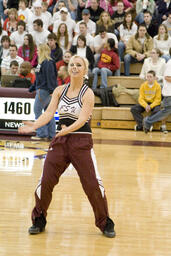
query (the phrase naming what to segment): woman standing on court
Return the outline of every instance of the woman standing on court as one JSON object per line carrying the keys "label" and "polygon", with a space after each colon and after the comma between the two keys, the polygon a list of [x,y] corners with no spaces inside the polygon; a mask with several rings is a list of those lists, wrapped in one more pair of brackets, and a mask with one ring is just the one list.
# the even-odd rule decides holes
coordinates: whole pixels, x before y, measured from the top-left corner
{"label": "woman standing on court", "polygon": [[30,133],[49,122],[53,117],[57,108],[59,115],[59,123],[56,136],[51,143],[46,157],[42,176],[41,180],[36,189],[35,194],[36,204],[32,213],[32,219],[33,225],[29,229],[29,234],[37,234],[45,230],[47,211],[52,198],[52,192],[55,185],[59,182],[59,178],[69,165],[71,162],[77,171],[83,188],[92,206],[95,217],[95,223],[105,236],[110,237],[115,237],[114,225],[113,221],[109,218],[107,203],[105,192],[101,179],[98,173],[95,155],[93,149],[92,133],[88,122],[92,114],[94,103],[94,95],[92,91],[84,82],[84,76],[87,75],[88,69],[88,62],[85,58],[75,55],[70,60],[68,69],[71,80],[70,84],[58,87],[54,91],[50,105],[45,112],[41,115],[37,121],[33,122],[26,122],[24,127],[19,128],[19,133]]}
{"label": "woman standing on court", "polygon": [[[50,58],[51,51],[48,45],[46,44],[41,44],[38,48],[38,59],[39,65],[37,66],[36,79],[34,86],[29,89],[30,93],[35,86],[36,91],[36,95],[34,105],[35,120],[36,118],[36,121],[47,108],[51,100],[51,97],[54,90],[57,86],[57,81],[56,83],[57,77],[56,65],[55,62]],[[52,118],[43,126],[37,128],[36,131],[36,136],[31,137],[34,140],[50,140],[55,136],[56,132],[56,125],[55,120],[53,115]]]}

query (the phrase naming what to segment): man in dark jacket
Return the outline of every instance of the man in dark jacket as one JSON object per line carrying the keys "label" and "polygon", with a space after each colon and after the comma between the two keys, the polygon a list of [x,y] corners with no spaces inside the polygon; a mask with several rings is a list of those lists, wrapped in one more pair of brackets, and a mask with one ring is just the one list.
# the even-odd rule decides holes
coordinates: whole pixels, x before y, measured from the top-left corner
{"label": "man in dark jacket", "polygon": [[51,50],[51,58],[56,62],[60,61],[61,59],[62,61],[63,53],[62,49],[58,46],[57,39],[56,35],[54,33],[50,33],[52,34],[49,34],[47,38],[48,40],[48,44]]}
{"label": "man in dark jacket", "polygon": [[156,34],[157,36],[158,30],[158,25],[157,20],[156,22],[153,18],[152,20],[152,15],[149,11],[145,11],[144,14],[144,22],[141,24],[145,24],[147,29],[147,33],[153,38]]}

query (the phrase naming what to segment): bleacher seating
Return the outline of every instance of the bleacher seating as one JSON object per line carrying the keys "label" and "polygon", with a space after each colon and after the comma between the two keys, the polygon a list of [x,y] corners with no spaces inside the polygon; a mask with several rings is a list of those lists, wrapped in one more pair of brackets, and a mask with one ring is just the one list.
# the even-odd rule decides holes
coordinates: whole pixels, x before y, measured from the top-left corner
{"label": "bleacher seating", "polygon": [[[100,106],[101,101],[99,97],[95,97],[95,102],[96,104],[93,111],[93,114],[91,122],[91,127],[109,128],[122,129],[134,129],[135,124],[136,124],[134,120],[130,111],[130,107],[136,103],[134,99],[129,95],[125,93],[121,93],[120,97],[115,98],[120,105],[120,107],[104,107]],[[108,86],[119,84],[126,87],[128,89],[138,89],[143,82],[138,76],[133,77],[135,76],[126,77],[122,76],[118,77],[113,76],[109,76],[108,79]],[[167,121],[167,129],[171,131],[171,117],[169,117]],[[155,131],[160,129],[161,122],[154,123],[154,127]],[[100,84],[100,80],[99,78],[99,82]]]}

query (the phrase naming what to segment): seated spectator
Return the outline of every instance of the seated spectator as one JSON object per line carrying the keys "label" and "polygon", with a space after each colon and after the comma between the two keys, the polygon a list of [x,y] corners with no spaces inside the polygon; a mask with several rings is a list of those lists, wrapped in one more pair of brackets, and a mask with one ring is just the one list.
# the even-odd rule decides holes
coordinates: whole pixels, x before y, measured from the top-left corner
{"label": "seated spectator", "polygon": [[170,58],[169,50],[171,46],[171,38],[168,33],[167,28],[164,24],[160,24],[158,31],[158,35],[156,35],[153,39],[154,43],[154,47],[160,49],[163,54],[162,57],[163,58],[166,60],[166,63]]}
{"label": "seated spectator", "polygon": [[60,61],[61,59],[62,61],[63,52],[61,48],[59,46],[57,42],[57,38],[56,34],[52,33],[50,35],[49,33],[47,40],[48,38],[48,45],[51,50],[51,58],[56,62]]}
{"label": "seated spectator", "polygon": [[25,31],[26,27],[26,25],[24,21],[20,20],[19,22],[18,20],[17,27],[17,31],[13,32],[10,37],[11,40],[11,44],[15,44],[17,47],[18,49],[22,44],[23,46],[24,40],[24,36],[25,36],[27,32]]}
{"label": "seated spectator", "polygon": [[93,53],[90,48],[90,47],[86,45],[86,40],[85,36],[81,35],[79,35],[77,39],[77,45],[75,46],[73,45],[70,50],[73,54],[74,55],[76,54],[77,55],[88,59],[89,63],[89,69],[92,70],[94,66],[94,57]]}
{"label": "seated spectator", "polygon": [[76,0],[70,0],[66,2],[67,6],[66,6],[69,11],[70,14],[72,19],[75,20],[76,20],[76,15],[77,11],[78,1]]}
{"label": "seated spectator", "polygon": [[66,66],[60,66],[59,70],[58,71],[57,82],[58,86],[65,84],[68,84],[70,81],[70,76],[68,72],[68,67]]}
{"label": "seated spectator", "polygon": [[27,7],[28,5],[28,1],[26,0],[19,0],[19,6],[18,15],[18,19],[23,21],[27,24],[28,24],[29,18],[29,16],[33,15],[32,14],[31,10]]}
{"label": "seated spectator", "polygon": [[147,33],[153,38],[156,34],[157,36],[158,30],[158,25],[157,20],[156,22],[153,18],[152,20],[152,14],[148,11],[144,11],[144,20],[143,24],[145,24],[147,29]]}
{"label": "seated spectator", "polygon": [[[99,7],[100,7],[106,11],[108,10],[108,0],[99,0]],[[86,3],[86,8],[90,6],[91,6],[91,0],[88,0]]]}
{"label": "seated spectator", "polygon": [[19,66],[18,62],[15,60],[13,61],[11,61],[10,65],[10,69],[8,74],[10,75],[14,75],[18,76]]}
{"label": "seated spectator", "polygon": [[[144,130],[146,134],[149,130],[150,132],[151,127],[155,122],[163,120],[167,120],[166,119],[171,113],[171,75],[171,58],[166,64],[165,70],[164,73],[163,86],[162,90],[163,100],[163,105],[162,109],[155,114],[155,115],[148,117],[147,116],[144,120]],[[166,127],[161,127],[161,129],[164,133],[165,129],[167,131]],[[171,47],[170,49],[170,56],[171,54]]]}
{"label": "seated spectator", "polygon": [[171,36],[171,11],[168,15],[168,16],[167,20],[163,21],[163,23],[167,28],[170,38]]}
{"label": "seated spectator", "polygon": [[24,61],[26,61],[30,62],[32,67],[36,67],[38,63],[37,47],[36,46],[33,40],[33,38],[31,34],[26,34],[24,38],[24,42],[22,46],[18,49],[18,56],[22,57]]}
{"label": "seated spectator", "polygon": [[40,0],[35,0],[37,1],[33,3],[33,11],[31,15],[29,16],[28,25],[28,30],[31,34],[34,29],[34,21],[39,19],[40,20],[42,21],[43,27],[44,30],[48,30],[49,24],[50,26],[49,21],[43,13],[42,9],[42,5]]}
{"label": "seated spectator", "polygon": [[0,20],[0,42],[1,40],[4,35],[8,35],[7,31],[3,30],[2,24]]}
{"label": "seated spectator", "polygon": [[90,2],[90,6],[87,8],[90,12],[90,19],[94,22],[96,23],[99,19],[100,18],[100,14],[105,10],[99,6],[99,0],[92,0]]}
{"label": "seated spectator", "polygon": [[131,109],[131,112],[136,122],[135,129],[137,131],[142,131],[143,129],[143,118],[142,113],[146,111],[147,113],[151,112],[150,116],[154,115],[156,113],[160,110],[161,98],[161,88],[159,84],[157,83],[155,73],[155,72],[151,70],[147,72],[147,78],[146,76],[147,81],[142,84],[140,88],[139,98],[138,100],[139,104],[134,105]]}
{"label": "seated spectator", "polygon": [[[66,7],[66,2],[64,0],[61,0],[57,1],[57,2],[53,10],[53,22],[55,22],[55,21],[60,19],[61,15],[60,17],[60,12],[61,8]],[[68,12],[68,17],[71,18],[70,12],[69,14]]]}
{"label": "seated spectator", "polygon": [[87,9],[83,9],[82,14],[82,20],[81,20],[78,22],[77,23],[75,27],[75,35],[79,34],[80,33],[80,29],[79,27],[80,23],[84,22],[85,24],[86,22],[87,28],[87,32],[91,34],[93,36],[95,35],[96,27],[96,23],[91,20],[90,17],[90,11]]}
{"label": "seated spectator", "polygon": [[107,86],[107,76],[112,76],[114,71],[118,70],[120,66],[118,52],[117,54],[117,50],[115,47],[115,40],[111,38],[109,38],[106,45],[102,51],[100,57],[100,59],[98,63],[98,67],[95,67],[93,70],[94,77],[92,87],[92,89],[96,89],[97,88],[98,78],[99,73],[101,77],[101,83],[100,88],[106,88]]}
{"label": "seated spectator", "polygon": [[147,76],[147,74],[149,70],[153,70],[154,71],[156,75],[155,75],[158,82],[158,83],[162,84],[163,78],[165,67],[166,64],[165,59],[161,58],[162,53],[161,52],[159,49],[155,48],[153,48],[150,54],[150,57],[149,57],[145,59],[142,67],[141,72],[139,76],[140,76],[140,78],[145,80]]}
{"label": "seated spectator", "polygon": [[78,3],[76,15],[76,19],[77,21],[81,21],[82,19],[82,12],[86,7],[86,0],[78,0]]}
{"label": "seated spectator", "polygon": [[72,38],[68,33],[67,25],[65,23],[61,23],[58,28],[57,35],[57,42],[60,48],[62,49],[63,53],[63,54],[70,49],[72,40]]}
{"label": "seated spectator", "polygon": [[20,65],[20,69],[19,76],[21,78],[26,78],[30,80],[31,84],[34,84],[35,80],[35,74],[31,72],[32,66],[30,62],[26,61],[25,61]]}
{"label": "seated spectator", "polygon": [[122,0],[118,0],[116,7],[117,8],[113,15],[112,16],[112,20],[114,21],[115,27],[116,30],[115,29],[115,33],[118,37],[119,35],[118,31],[116,31],[120,25],[123,23],[125,15],[124,6],[123,2]]}
{"label": "seated spectator", "polygon": [[[108,11],[111,17],[112,17],[112,16],[115,12],[117,10],[117,6],[118,0],[109,0],[108,7]],[[124,7],[124,11],[126,12],[130,12],[133,8],[133,4],[131,3],[132,1],[131,2],[127,0],[123,0]]]}
{"label": "seated spectator", "polygon": [[47,43],[47,36],[51,33],[48,30],[43,28],[43,23],[41,19],[36,19],[38,20],[34,20],[33,25],[34,30],[33,30],[31,34],[32,34],[34,40],[37,46],[37,47],[41,44]]}
{"label": "seated spectator", "polygon": [[7,31],[8,35],[10,36],[12,32],[16,31],[17,29],[18,17],[17,10],[13,8],[11,8],[10,10],[9,8],[8,14],[8,18],[5,19],[3,27],[4,30]]}
{"label": "seated spectator", "polygon": [[49,28],[53,23],[52,15],[48,10],[47,12],[48,8],[48,2],[42,2],[42,8],[43,20],[45,20],[48,27]]}
{"label": "seated spectator", "polygon": [[5,14],[5,12],[7,8],[7,0],[0,0],[0,16],[2,17],[3,21],[7,18],[7,14]]}
{"label": "seated spectator", "polygon": [[20,64],[24,61],[23,58],[19,57],[17,54],[17,46],[15,45],[10,45],[9,52],[9,56],[6,57],[2,59],[1,68],[1,74],[3,75],[7,73],[10,69],[10,65],[11,61],[16,60],[19,64],[20,67]]}
{"label": "seated spectator", "polygon": [[63,58],[60,62],[59,60],[56,64],[56,66],[57,72],[61,66],[68,66],[68,64],[70,60],[71,56],[72,58],[72,53],[70,51],[66,51],[63,56]]}
{"label": "seated spectator", "polygon": [[5,35],[1,38],[0,53],[0,64],[1,66],[2,59],[3,59],[8,56],[9,56],[10,41],[10,38],[6,35]]}
{"label": "seated spectator", "polygon": [[167,18],[169,14],[171,11],[171,1],[169,0],[160,0],[158,1],[157,2],[157,13],[158,13],[156,18],[158,23],[159,24],[160,24],[164,21],[168,19]]}
{"label": "seated spectator", "polygon": [[87,32],[87,24],[85,22],[81,22],[79,25],[79,27],[80,33],[73,38],[73,42],[72,45],[76,45],[77,44],[77,40],[79,35],[83,35],[86,39],[86,45],[89,46],[93,53],[94,51],[94,37],[90,35],[91,34]]}
{"label": "seated spectator", "polygon": [[115,42],[115,47],[118,48],[118,40],[115,34],[113,33],[108,33],[106,32],[106,28],[103,26],[101,26],[99,30],[99,35],[96,35],[94,39],[94,43],[95,55],[95,66],[98,61],[101,53],[101,52],[106,44],[108,39],[111,38],[113,38]]}
{"label": "seated spectator", "polygon": [[136,5],[136,11],[137,17],[136,15],[135,21],[139,24],[143,23],[144,21],[144,11],[149,11],[153,16],[156,6],[156,5],[154,0],[137,0]]}
{"label": "seated spectator", "polygon": [[108,12],[104,11],[105,12],[102,12],[99,19],[96,23],[96,35],[100,34],[99,33],[99,30],[101,26],[105,26],[106,30],[106,32],[114,33],[115,29],[115,23],[111,18]]}
{"label": "seated spectator", "polygon": [[76,24],[75,21],[68,17],[68,9],[65,7],[64,7],[60,9],[60,19],[55,21],[53,27],[53,32],[56,33],[57,33],[59,25],[62,23],[65,23],[67,27],[69,36],[71,39],[73,36],[73,34],[75,27]]}
{"label": "seated spectator", "polygon": [[126,50],[126,54],[124,57],[124,66],[125,76],[129,76],[130,74],[130,64],[139,62],[143,63],[144,59],[148,57],[149,57],[151,51],[153,47],[153,39],[148,35],[146,27],[144,24],[140,24],[138,28],[138,32],[133,36],[131,36],[127,44]]}
{"label": "seated spectator", "polygon": [[121,60],[123,60],[124,56],[124,53],[128,42],[131,36],[135,35],[137,32],[137,26],[133,21],[132,14],[128,12],[125,15],[124,19],[123,24],[120,25],[118,29],[119,31],[120,36],[120,40],[118,44],[118,51],[120,59]]}

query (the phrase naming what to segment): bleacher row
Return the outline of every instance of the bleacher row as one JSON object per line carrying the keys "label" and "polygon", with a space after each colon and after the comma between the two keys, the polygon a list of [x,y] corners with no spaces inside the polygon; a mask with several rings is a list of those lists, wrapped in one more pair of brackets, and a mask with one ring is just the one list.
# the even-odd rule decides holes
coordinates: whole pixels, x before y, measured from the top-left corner
{"label": "bleacher row", "polygon": [[[101,105],[101,101],[99,97],[95,96],[95,105],[91,122],[91,127],[94,128],[100,128],[123,129],[134,129],[135,124],[136,124],[130,111],[131,106],[137,103],[136,102],[129,94],[122,92],[121,93],[118,97],[116,97],[117,102],[120,104],[120,107],[102,107]],[[135,74],[133,75],[128,77],[122,76],[108,76],[108,86],[119,84],[124,87],[128,89],[139,89],[141,84],[143,83],[143,80],[138,77],[140,76],[137,76],[140,72],[142,65],[143,64],[138,63],[135,64],[131,64],[130,69],[131,74]],[[171,130],[171,118],[170,116],[167,120],[166,124],[167,126],[167,130]],[[160,130],[161,122],[157,122],[156,124],[155,122],[153,129],[156,130]],[[123,67],[121,64],[121,73],[123,73]],[[100,77],[99,79],[99,85],[100,83]]]}

